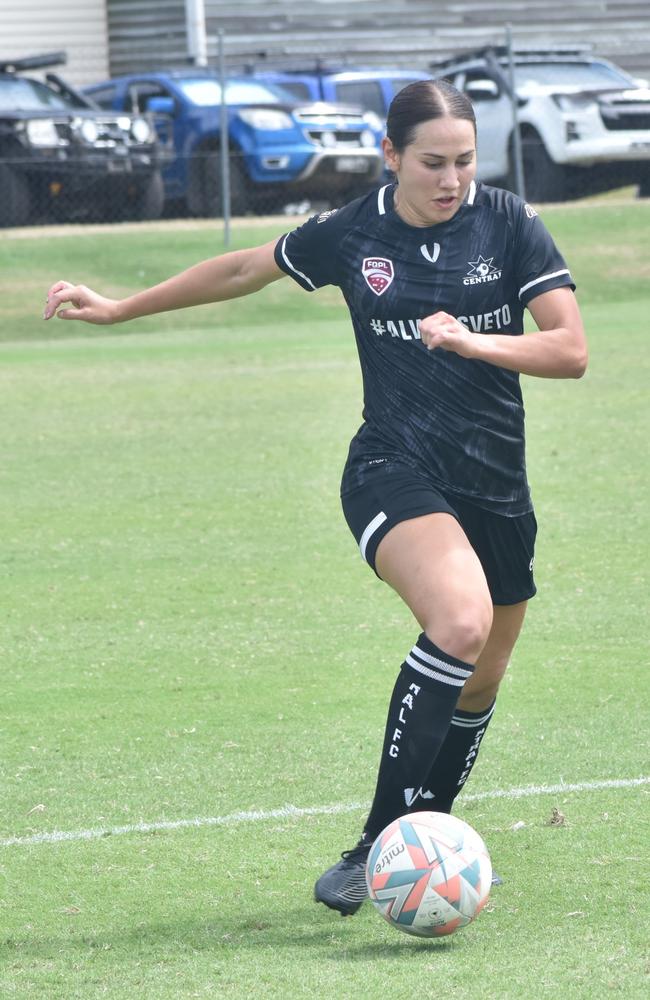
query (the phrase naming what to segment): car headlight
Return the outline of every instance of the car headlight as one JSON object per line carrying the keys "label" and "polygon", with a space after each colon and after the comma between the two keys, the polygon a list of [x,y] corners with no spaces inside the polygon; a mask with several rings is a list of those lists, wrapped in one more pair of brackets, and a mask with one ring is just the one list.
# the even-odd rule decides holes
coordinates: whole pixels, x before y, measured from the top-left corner
{"label": "car headlight", "polygon": [[54,146],[59,144],[59,137],[54,122],[49,119],[36,119],[27,121],[26,126],[26,134],[31,144],[35,146]]}
{"label": "car headlight", "polygon": [[289,115],[282,111],[273,109],[243,109],[239,111],[239,116],[246,124],[255,129],[267,131],[274,131],[292,128],[293,122]]}
{"label": "car headlight", "polygon": [[372,132],[368,130],[364,130],[360,136],[360,141],[362,146],[366,148],[376,147],[376,141],[375,136]]}
{"label": "car headlight", "polygon": [[131,124],[131,137],[138,143],[147,143],[152,141],[152,130],[146,119],[142,118],[135,118]]}
{"label": "car headlight", "polygon": [[585,111],[593,108],[597,106],[597,102],[594,97],[590,95],[578,94],[573,95],[567,94],[556,94],[551,97],[561,110],[568,112]]}
{"label": "car headlight", "polygon": [[368,127],[374,131],[384,131],[384,124],[379,116],[373,111],[364,112],[363,118]]}
{"label": "car headlight", "polygon": [[78,126],[79,133],[85,142],[92,146],[97,141],[98,135],[98,128],[96,123],[90,119],[82,119]]}

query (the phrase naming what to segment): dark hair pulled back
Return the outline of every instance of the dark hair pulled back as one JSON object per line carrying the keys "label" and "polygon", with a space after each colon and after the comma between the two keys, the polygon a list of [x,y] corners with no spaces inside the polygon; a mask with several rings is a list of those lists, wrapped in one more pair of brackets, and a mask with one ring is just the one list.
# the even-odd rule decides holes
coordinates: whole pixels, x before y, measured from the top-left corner
{"label": "dark hair pulled back", "polygon": [[451,84],[444,80],[421,80],[408,85],[396,94],[391,103],[388,111],[386,132],[395,150],[400,153],[413,141],[417,126],[423,122],[444,117],[451,117],[471,121],[476,136],[476,120],[473,107],[468,97]]}

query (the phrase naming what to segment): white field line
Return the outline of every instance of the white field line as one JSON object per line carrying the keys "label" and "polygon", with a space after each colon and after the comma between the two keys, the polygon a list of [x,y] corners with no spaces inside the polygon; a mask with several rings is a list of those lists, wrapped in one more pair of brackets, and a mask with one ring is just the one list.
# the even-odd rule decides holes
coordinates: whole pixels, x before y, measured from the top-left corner
{"label": "white field line", "polygon": [[[189,828],[199,828],[213,826],[229,826],[238,824],[317,815],[334,815],[368,809],[368,803],[351,802],[301,808],[290,805],[271,810],[259,811],[244,811],[220,816],[134,824],[115,827],[46,832],[22,837],[13,837],[0,840],[0,847],[25,846],[29,845],[100,839],[106,837],[128,834],[153,833]],[[464,795],[463,801],[468,802],[495,799],[517,799],[540,795],[628,788],[650,784],[650,775],[638,778],[612,779],[571,784],[562,782],[554,785],[536,786],[488,791]]]}

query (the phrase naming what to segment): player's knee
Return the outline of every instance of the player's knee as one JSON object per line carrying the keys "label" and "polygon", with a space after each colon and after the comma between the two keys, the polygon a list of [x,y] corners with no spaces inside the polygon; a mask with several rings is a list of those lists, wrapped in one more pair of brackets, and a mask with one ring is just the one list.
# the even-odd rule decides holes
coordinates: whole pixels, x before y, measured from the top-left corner
{"label": "player's knee", "polygon": [[487,641],[492,624],[493,611],[491,601],[480,597],[473,598],[469,597],[446,611],[443,619],[436,613],[428,628],[425,624],[425,632],[437,646],[450,655],[470,663],[475,663]]}
{"label": "player's knee", "polygon": [[482,711],[493,703],[497,695],[501,678],[476,678],[472,676],[465,685],[459,698],[458,707],[465,711],[474,712]]}
{"label": "player's knee", "polygon": [[496,698],[501,681],[506,672],[510,658],[509,652],[501,654],[490,655],[489,658],[481,657],[473,674],[465,684],[459,702],[459,707],[469,712],[480,711],[489,706]]}

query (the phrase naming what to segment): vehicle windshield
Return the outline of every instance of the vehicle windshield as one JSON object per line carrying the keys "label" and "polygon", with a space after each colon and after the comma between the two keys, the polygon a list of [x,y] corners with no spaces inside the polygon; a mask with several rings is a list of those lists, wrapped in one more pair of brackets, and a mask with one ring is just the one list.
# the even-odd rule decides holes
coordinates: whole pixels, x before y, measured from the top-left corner
{"label": "vehicle windshield", "polygon": [[73,101],[58,93],[38,81],[16,77],[0,79],[0,110],[7,111],[23,111],[27,112],[48,110],[53,111],[66,111],[77,108]]}
{"label": "vehicle windshield", "polygon": [[539,86],[550,87],[559,85],[574,87],[581,90],[604,89],[611,87],[627,87],[634,86],[634,81],[623,72],[602,63],[570,63],[558,62],[553,63],[522,65],[515,66],[515,74],[516,86],[522,88]]}
{"label": "vehicle windshield", "polygon": [[[278,88],[272,87],[253,80],[233,80],[226,83],[226,103],[230,105],[269,104],[276,104],[293,100],[289,95],[284,93]],[[221,105],[221,85],[218,79],[185,79],[179,81],[179,87],[190,102],[201,107]]]}

